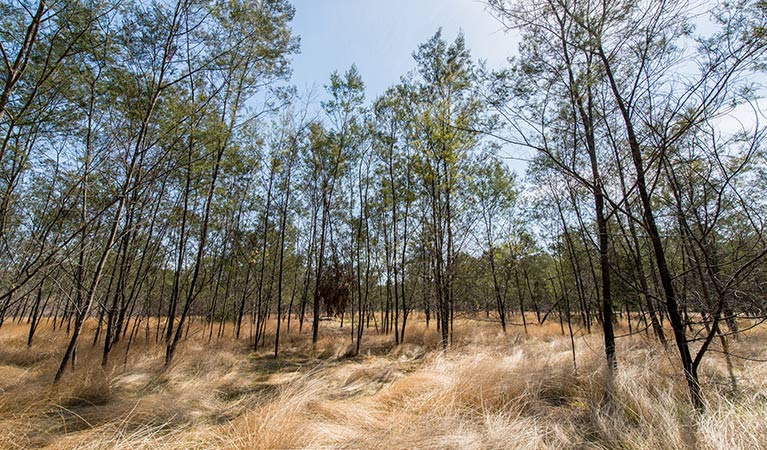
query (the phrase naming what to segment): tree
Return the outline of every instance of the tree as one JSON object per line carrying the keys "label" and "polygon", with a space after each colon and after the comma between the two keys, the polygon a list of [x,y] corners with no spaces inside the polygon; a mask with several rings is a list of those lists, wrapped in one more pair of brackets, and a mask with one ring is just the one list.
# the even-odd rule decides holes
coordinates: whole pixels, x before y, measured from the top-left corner
{"label": "tree", "polygon": [[463,37],[460,33],[453,43],[449,44],[443,39],[440,29],[428,41],[420,46],[413,56],[417,64],[417,80],[418,104],[416,120],[414,165],[427,203],[428,217],[424,219],[427,226],[430,251],[434,260],[433,265],[435,289],[443,347],[447,347],[450,341],[454,308],[453,283],[455,275],[456,239],[454,227],[456,220],[456,198],[463,174],[463,168],[471,151],[475,149],[479,138],[478,130],[482,119],[482,104],[474,94],[476,75]]}
{"label": "tree", "polygon": [[[701,69],[699,76],[682,79],[673,76],[686,59],[682,43],[691,36],[690,7],[685,3],[629,1],[608,2],[588,2],[544,1],[533,5],[509,4],[504,1],[490,1],[493,9],[523,28],[533,25],[532,31],[540,35],[560,36],[562,50],[567,45],[580,53],[588,64],[583,83],[568,71],[569,92],[583,124],[588,131],[593,116],[582,112],[598,106],[608,144],[627,148],[637,198],[641,208],[641,217],[636,217],[622,207],[623,200],[604,197],[614,207],[644,228],[650,242],[666,309],[693,404],[700,408],[702,404],[697,368],[706,346],[693,359],[685,329],[685,321],[675,286],[667,245],[662,237],[653,187],[667,154],[704,118],[721,110],[725,98],[764,53],[764,42],[756,36],[754,24],[745,18],[753,6],[748,2],[728,6],[713,13],[722,28],[709,38],[697,38],[703,56],[699,61]],[[527,49],[533,54],[554,57],[551,68],[573,66],[567,52],[558,58],[559,49],[531,44]],[[547,97],[549,86],[544,84],[515,92],[526,96],[531,91]],[[533,11],[556,19],[553,26],[538,26]],[[593,172],[593,192],[605,192],[603,176]],[[572,177],[586,181],[569,167],[559,164]],[[525,144],[523,125],[516,123],[515,128]],[[583,95],[593,87],[598,96]],[[535,70],[533,66],[523,65],[522,70]],[[609,274],[603,267],[602,280]],[[603,236],[605,227],[598,226]],[[615,160],[622,160],[618,152]],[[530,120],[524,125],[535,125]],[[537,145],[544,150],[549,146]],[[601,166],[598,161],[592,168]]]}
{"label": "tree", "polygon": [[197,252],[183,310],[173,338],[168,344],[166,351],[165,365],[169,367],[182,334],[183,326],[197,293],[196,288],[205,252],[211,211],[216,185],[224,155],[236,142],[236,132],[241,126],[241,115],[247,100],[254,96],[265,86],[286,76],[288,72],[287,56],[295,50],[295,43],[287,26],[294,14],[293,8],[285,2],[276,0],[262,5],[255,4],[245,11],[245,5],[232,5],[228,8],[215,7],[211,12],[216,21],[209,27],[205,36],[210,52],[214,56],[209,97],[221,96],[209,120],[209,129],[205,135],[212,160],[199,237]]}
{"label": "tree", "polygon": [[509,219],[517,196],[516,185],[516,177],[493,152],[482,156],[473,166],[472,180],[471,187],[481,214],[484,227],[484,238],[480,245],[485,245],[492,278],[493,292],[496,302],[496,306],[503,331],[506,333],[506,306],[505,297],[500,284],[496,260],[498,228],[503,228],[495,225]]}
{"label": "tree", "polygon": [[[602,174],[604,163],[597,141],[597,101],[599,77],[592,50],[566,8],[553,0],[509,5],[502,1],[490,2],[491,7],[511,26],[521,29],[523,33],[520,58],[512,71],[498,76],[502,83],[499,90],[501,95],[514,95],[518,102],[502,112],[509,119],[527,125],[524,129],[518,128],[520,142],[535,149],[551,162],[552,169],[561,171],[590,190],[593,198],[598,244],[602,313],[602,323],[608,366],[612,369],[617,367],[613,326],[613,306],[609,254],[610,247],[606,205],[606,183]],[[505,93],[507,83],[513,83],[513,88]]]}

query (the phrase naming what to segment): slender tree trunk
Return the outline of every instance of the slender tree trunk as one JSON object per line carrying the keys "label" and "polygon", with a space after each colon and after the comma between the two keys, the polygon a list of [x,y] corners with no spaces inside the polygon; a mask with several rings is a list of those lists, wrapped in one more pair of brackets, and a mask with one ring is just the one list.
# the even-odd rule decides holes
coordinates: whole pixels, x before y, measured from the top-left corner
{"label": "slender tree trunk", "polygon": [[703,404],[697,372],[693,362],[685,332],[685,326],[679,308],[673,286],[673,278],[668,266],[665,249],[656,222],[652,203],[645,178],[645,170],[641,147],[635,133],[630,114],[619,91],[612,72],[611,64],[602,48],[598,47],[598,54],[602,62],[615,99],[623,119],[637,176],[636,184],[643,209],[644,224],[647,230],[650,241],[652,245],[659,275],[665,298],[667,312],[681,360],[683,370],[688,387],[692,403],[696,408],[701,409]]}

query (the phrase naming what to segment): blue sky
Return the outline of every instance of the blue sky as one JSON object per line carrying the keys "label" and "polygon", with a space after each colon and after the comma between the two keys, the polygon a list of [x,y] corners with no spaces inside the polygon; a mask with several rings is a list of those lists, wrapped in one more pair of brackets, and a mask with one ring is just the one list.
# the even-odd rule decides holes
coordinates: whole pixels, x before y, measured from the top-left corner
{"label": "blue sky", "polygon": [[[495,68],[504,66],[508,57],[515,54],[518,41],[515,36],[505,33],[500,23],[486,10],[484,3],[474,0],[293,0],[296,12],[293,24],[294,33],[301,37],[301,52],[292,59],[293,76],[291,81],[303,96],[313,88],[314,99],[317,103],[324,98],[324,87],[332,71],[344,72],[355,63],[366,86],[367,101],[371,102],[416,66],[412,54],[420,44],[427,41],[441,26],[445,40],[453,41],[461,30],[474,60],[485,60],[489,66]],[[512,159],[506,161],[520,176],[524,174],[526,163]],[[529,157],[528,152],[520,150],[511,151],[507,147],[502,153],[519,157]]]}
{"label": "blue sky", "polygon": [[293,58],[293,82],[302,93],[315,83],[319,95],[333,70],[345,71],[355,62],[365,83],[369,101],[381,93],[414,67],[412,53],[442,26],[445,39],[453,40],[462,29],[474,59],[485,59],[491,67],[501,66],[509,55],[515,52],[516,44],[513,38],[504,33],[500,24],[486,11],[483,3],[473,0],[293,0],[296,12],[293,24],[294,33],[301,37],[301,53]]}
{"label": "blue sky", "polygon": [[[506,59],[515,54],[519,40],[516,36],[505,33],[500,23],[486,10],[483,2],[476,0],[291,0],[296,9],[293,25],[293,32],[301,38],[301,53],[294,56],[292,64],[293,72],[291,83],[304,95],[314,86],[314,99],[317,103],[324,98],[324,87],[332,71],[344,72],[354,63],[358,68],[365,83],[368,102],[399,81],[400,77],[414,68],[412,53],[441,27],[445,38],[452,41],[461,29],[474,60],[484,59],[491,68],[506,65]],[[726,132],[753,128],[753,112],[738,108],[720,120],[719,126]],[[517,148],[511,149],[507,146],[502,152],[503,156],[530,157],[529,151]],[[527,165],[522,161],[510,159],[508,165],[522,176]]]}

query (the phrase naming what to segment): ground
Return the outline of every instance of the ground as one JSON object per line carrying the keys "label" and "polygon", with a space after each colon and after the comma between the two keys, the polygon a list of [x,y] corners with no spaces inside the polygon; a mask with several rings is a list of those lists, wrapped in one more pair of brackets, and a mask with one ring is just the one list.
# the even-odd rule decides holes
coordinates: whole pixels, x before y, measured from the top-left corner
{"label": "ground", "polygon": [[[283,335],[281,357],[275,360],[269,348],[254,352],[245,339],[207,337],[200,324],[194,324],[171,369],[162,370],[164,347],[137,339],[126,359],[124,342],[112,352],[110,365],[101,369],[100,348],[91,346],[92,330],[82,337],[76,371],[68,372],[58,385],[51,383],[67,338],[62,330],[54,332],[45,323],[31,348],[26,348],[26,324],[6,323],[0,329],[0,448],[157,449],[225,448],[238,449],[503,449],[661,449],[767,449],[767,363],[756,361],[767,359],[767,329],[757,326],[732,344],[732,377],[722,353],[710,352],[701,369],[706,408],[701,414],[690,407],[674,351],[666,350],[644,332],[618,338],[619,369],[613,378],[608,376],[599,333],[575,337],[576,363],[574,368],[570,338],[562,333],[558,322],[531,327],[528,334],[513,324],[506,336],[493,321],[464,318],[456,322],[453,346],[444,352],[435,329],[416,319],[410,321],[404,343],[395,347],[392,337],[370,332],[364,337],[361,355],[352,356],[349,324],[323,320],[320,342],[312,349],[310,329]],[[621,326],[618,335],[629,333]]]}

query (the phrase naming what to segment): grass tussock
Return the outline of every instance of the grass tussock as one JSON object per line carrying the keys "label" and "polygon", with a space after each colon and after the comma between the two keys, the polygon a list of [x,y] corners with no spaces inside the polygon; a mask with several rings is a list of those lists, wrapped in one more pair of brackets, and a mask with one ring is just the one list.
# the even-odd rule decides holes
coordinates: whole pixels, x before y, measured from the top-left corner
{"label": "grass tussock", "polygon": [[[234,449],[334,448],[405,449],[744,449],[767,448],[767,364],[738,359],[729,366],[722,354],[712,353],[701,369],[707,408],[701,415],[690,408],[674,355],[643,334],[619,339],[619,369],[612,377],[605,367],[600,335],[577,336],[574,362],[568,337],[562,336],[558,325],[530,326],[528,335],[516,326],[505,336],[495,323],[465,319],[457,322],[453,345],[448,351],[441,350],[436,330],[413,318],[402,344],[394,346],[392,337],[369,331],[358,356],[349,339],[349,324],[341,328],[337,322],[323,322],[320,341],[312,346],[309,331],[283,335],[281,357],[275,360],[269,349],[254,350],[248,340],[226,337],[209,341],[198,323],[179,349],[174,365],[163,370],[163,346],[137,337],[129,354],[123,342],[114,349],[109,365],[101,367],[100,346],[92,346],[86,335],[79,347],[76,371],[70,371],[58,385],[51,382],[66,341],[65,333],[42,326],[32,347],[26,347],[26,327],[13,324],[2,326],[0,337],[0,448],[155,449],[217,448]],[[758,327],[733,344],[740,356],[763,360],[767,331]]]}

